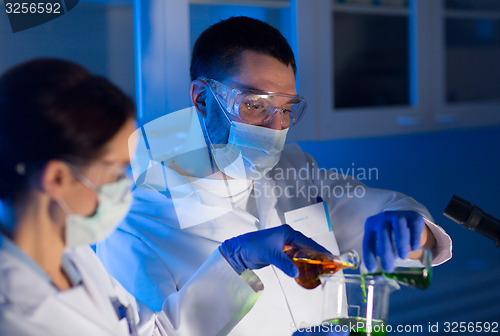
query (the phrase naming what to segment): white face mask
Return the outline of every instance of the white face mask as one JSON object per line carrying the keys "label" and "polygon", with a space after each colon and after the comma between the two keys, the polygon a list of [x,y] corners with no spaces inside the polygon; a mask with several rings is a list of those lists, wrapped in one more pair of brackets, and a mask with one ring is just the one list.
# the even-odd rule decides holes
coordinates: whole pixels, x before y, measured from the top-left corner
{"label": "white face mask", "polygon": [[260,178],[277,164],[284,146],[288,129],[279,130],[232,121],[227,145],[221,148],[214,148],[212,152],[218,168],[227,175],[234,178],[241,178],[255,180]]}
{"label": "white face mask", "polygon": [[105,238],[108,234],[112,232],[129,211],[132,202],[131,183],[130,178],[123,178],[113,183],[106,184],[99,188],[98,194],[98,206],[95,214],[89,217],[71,213],[68,206],[61,200],[58,202],[67,215],[66,220],[66,246],[70,247],[93,244]]}

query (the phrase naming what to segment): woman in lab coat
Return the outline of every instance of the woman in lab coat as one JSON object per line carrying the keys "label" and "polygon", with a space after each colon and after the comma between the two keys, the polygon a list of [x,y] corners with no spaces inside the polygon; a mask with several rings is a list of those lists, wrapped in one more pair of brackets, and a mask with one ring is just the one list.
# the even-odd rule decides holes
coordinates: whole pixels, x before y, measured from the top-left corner
{"label": "woman in lab coat", "polygon": [[[32,61],[11,69],[0,78],[0,259],[0,335],[217,335],[227,333],[252,306],[262,290],[261,282],[252,271],[234,272],[238,269],[258,268],[272,263],[280,266],[281,261],[265,259],[291,239],[310,244],[288,227],[274,233],[275,241],[249,236],[240,238],[237,245],[242,249],[259,247],[262,252],[250,253],[251,257],[244,257],[231,250],[233,243],[216,250],[204,265],[180,291],[165,300],[162,311],[155,313],[137,301],[105,271],[89,246],[109,234],[128,211],[131,200],[130,183],[124,171],[129,164],[129,136],[136,129],[133,102],[106,79],[94,76],[80,66],[63,61],[45,59]],[[289,269],[292,276],[297,270]],[[212,305],[217,297],[217,306]]]}

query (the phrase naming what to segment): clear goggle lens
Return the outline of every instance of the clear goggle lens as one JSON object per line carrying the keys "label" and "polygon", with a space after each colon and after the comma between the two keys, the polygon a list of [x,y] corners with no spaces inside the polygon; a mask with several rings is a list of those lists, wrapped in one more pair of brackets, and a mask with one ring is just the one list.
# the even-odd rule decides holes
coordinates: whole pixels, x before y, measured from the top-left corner
{"label": "clear goggle lens", "polygon": [[202,79],[208,85],[218,102],[225,112],[236,117],[246,123],[254,125],[261,125],[265,124],[271,120],[280,112],[281,121],[283,126],[288,127],[298,122],[305,111],[306,103],[305,99],[300,96],[250,90],[244,91],[237,89],[212,79]]}
{"label": "clear goggle lens", "polygon": [[100,186],[97,186],[91,181],[78,169],[74,166],[70,164],[71,169],[77,179],[87,187],[97,193],[109,199],[116,200],[121,200],[128,192],[131,188],[133,184],[132,180],[128,176],[129,166],[120,168],[114,170],[113,174],[113,178],[107,183]]}
{"label": "clear goggle lens", "polygon": [[266,94],[243,93],[236,97],[233,111],[240,119],[250,124],[259,125],[265,124],[275,117],[277,113],[281,113],[282,122],[283,126],[289,126],[298,122],[305,108],[305,101],[290,96],[275,94],[272,95]]}

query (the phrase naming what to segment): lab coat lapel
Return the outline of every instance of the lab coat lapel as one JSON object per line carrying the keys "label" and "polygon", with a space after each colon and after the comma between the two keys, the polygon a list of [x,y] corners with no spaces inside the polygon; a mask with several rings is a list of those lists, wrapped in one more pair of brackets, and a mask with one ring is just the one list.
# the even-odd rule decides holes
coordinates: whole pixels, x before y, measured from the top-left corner
{"label": "lab coat lapel", "polygon": [[95,302],[92,299],[96,297],[91,297],[86,293],[86,289],[82,286],[78,286],[69,290],[62,292],[57,295],[48,297],[40,304],[35,313],[31,318],[35,324],[54,325],[50,330],[65,329],[69,335],[72,329],[78,324],[85,323],[83,330],[88,334],[93,331],[97,335],[117,335],[116,328],[110,328],[110,321],[116,320],[118,328],[118,323],[116,315],[112,316],[109,311],[103,310],[100,306],[96,308]]}
{"label": "lab coat lapel", "polygon": [[258,219],[240,208],[237,208],[232,211],[228,212],[221,216],[192,227],[185,229],[185,230],[200,236],[220,243],[227,239],[257,230]]}
{"label": "lab coat lapel", "polygon": [[[18,310],[24,314],[25,318],[40,326],[49,330],[59,330],[55,335],[73,334],[78,335],[118,335],[118,322],[111,305],[105,306],[104,299],[108,297],[102,294],[103,288],[99,289],[95,287],[103,285],[99,278],[87,279],[94,277],[82,274],[83,281],[89,283],[91,287],[80,285],[65,291],[60,291],[34,271],[16,258],[0,250],[0,275],[2,279],[0,286],[0,293],[9,302],[16,306]],[[117,321],[116,328],[110,329],[109,324],[113,319]],[[81,326],[83,320],[85,321],[85,325]],[[39,334],[45,334],[41,330]]]}
{"label": "lab coat lapel", "polygon": [[[82,279],[82,284],[69,291],[62,292],[58,297],[60,303],[66,305],[68,309],[74,310],[76,314],[85,317],[90,321],[93,321],[96,326],[102,330],[107,330],[112,334],[116,334],[116,330],[123,329],[127,331],[125,320],[119,321],[115,309],[111,303],[111,298],[118,298],[123,304],[128,305],[128,301],[119,295],[119,292],[112,282],[109,275],[97,261],[93,251],[88,246],[82,246],[74,249],[68,249],[66,255],[70,258],[80,274]],[[114,330],[110,330],[110,321],[116,321]]]}
{"label": "lab coat lapel", "polygon": [[276,208],[277,200],[275,196],[276,182],[272,179],[265,177],[255,181],[254,186],[254,195],[256,203],[259,216],[259,230],[275,227],[281,225],[283,222],[280,217]]}
{"label": "lab coat lapel", "polygon": [[[47,297],[55,294],[57,290],[52,284],[48,282],[28,266],[20,261],[15,257],[5,252],[0,249],[0,276],[2,280],[0,282],[0,295],[5,296],[6,300],[14,303],[20,306],[21,310],[30,313],[35,310],[43,301]],[[35,287],[37,290],[30,290]]]}

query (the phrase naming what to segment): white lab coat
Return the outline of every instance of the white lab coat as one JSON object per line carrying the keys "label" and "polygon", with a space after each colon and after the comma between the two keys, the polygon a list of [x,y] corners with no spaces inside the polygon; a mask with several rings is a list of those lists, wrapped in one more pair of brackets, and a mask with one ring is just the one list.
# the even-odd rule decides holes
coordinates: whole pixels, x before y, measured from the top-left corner
{"label": "white lab coat", "polygon": [[[0,335],[10,336],[35,335],[40,336],[115,335],[131,335],[128,321],[135,327],[138,335],[222,335],[227,333],[248,310],[259,295],[249,285],[246,280],[236,274],[218,251],[214,253],[195,276],[186,283],[186,288],[167,298],[161,312],[155,313],[146,306],[138,302],[114,279],[107,273],[90,247],[84,246],[66,250],[65,259],[70,261],[73,271],[81,281],[69,290],[59,291],[35,264],[18,256],[23,252],[12,253],[12,243],[0,236]],[[120,313],[123,318],[119,319],[117,310],[112,302],[123,308],[128,307],[128,314]],[[132,277],[140,269],[129,269]],[[217,307],[212,306],[215,299],[220,303]],[[9,242],[11,249],[6,249]]]}
{"label": "white lab coat", "polygon": [[[326,221],[311,221],[305,225],[291,225],[314,239],[335,254],[354,248],[361,254],[364,222],[366,218],[385,210],[416,210],[426,218],[427,224],[437,238],[437,244],[434,254],[434,265],[442,263],[451,257],[451,240],[442,229],[432,223],[432,218],[424,207],[411,198],[396,192],[368,188],[353,178],[332,173],[319,177],[312,172],[317,163],[296,145],[286,145],[277,166],[269,173],[269,177],[255,181],[253,188],[255,206],[239,207],[224,207],[216,195],[207,195],[207,191],[190,187],[188,183],[182,184],[183,177],[157,162],[167,162],[184,150],[178,139],[185,141],[184,149],[196,153],[196,157],[202,157],[204,141],[194,109],[186,109],[161,118],[161,123],[145,125],[144,129],[149,144],[147,148],[139,141],[138,157],[148,157],[152,161],[133,164],[134,176],[139,187],[134,192],[134,201],[130,214],[108,238],[97,245],[97,254],[109,272],[140,300],[154,309],[160,307],[162,298],[178,290],[205,261],[213,249],[226,239],[251,231],[278,226],[285,222],[285,213],[317,203],[319,199],[310,190],[323,190],[322,198],[326,203],[328,214]],[[253,308],[232,331],[229,335],[289,335],[298,327],[321,322],[322,289],[307,290],[297,285],[295,281],[274,267],[267,267],[256,271],[266,288]],[[363,188],[365,194],[361,197],[349,197],[346,189]],[[302,177],[284,176],[291,169],[302,173]],[[216,300],[213,307],[223,304],[222,300]],[[141,269],[131,276],[129,269]],[[336,196],[327,192],[336,188]],[[168,131],[167,127],[172,127],[175,136]],[[171,193],[164,191],[173,185]]]}

